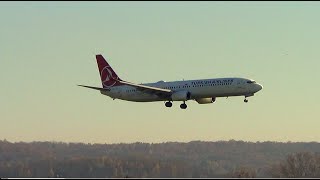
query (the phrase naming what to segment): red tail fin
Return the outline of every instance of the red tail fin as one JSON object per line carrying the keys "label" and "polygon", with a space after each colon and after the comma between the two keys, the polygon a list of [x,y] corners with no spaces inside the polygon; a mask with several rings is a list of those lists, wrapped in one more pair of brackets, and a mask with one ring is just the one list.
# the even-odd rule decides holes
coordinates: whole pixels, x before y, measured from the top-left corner
{"label": "red tail fin", "polygon": [[105,88],[109,88],[115,86],[123,85],[123,84],[115,80],[121,80],[111,67],[107,62],[102,55],[96,55],[96,58],[100,74],[102,85]]}

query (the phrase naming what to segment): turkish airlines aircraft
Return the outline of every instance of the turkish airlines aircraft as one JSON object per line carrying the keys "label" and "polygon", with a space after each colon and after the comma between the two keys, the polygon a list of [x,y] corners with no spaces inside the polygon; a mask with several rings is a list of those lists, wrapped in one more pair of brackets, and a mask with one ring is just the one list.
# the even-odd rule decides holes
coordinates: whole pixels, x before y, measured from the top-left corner
{"label": "turkish airlines aircraft", "polygon": [[201,104],[213,103],[217,97],[242,96],[245,96],[244,103],[249,101],[245,98],[252,96],[257,92],[261,90],[262,86],[251,79],[241,78],[228,78],[206,79],[168,82],[160,81],[155,83],[139,84],[123,81],[115,72],[107,62],[102,55],[96,55],[97,61],[103,88],[81,85],[80,86],[100,91],[104,95],[108,96],[114,99],[118,99],[139,102],[144,102],[165,101],[165,107],[172,107],[172,101],[184,101],[180,106],[181,109],[187,109],[186,101],[190,100],[194,100]]}

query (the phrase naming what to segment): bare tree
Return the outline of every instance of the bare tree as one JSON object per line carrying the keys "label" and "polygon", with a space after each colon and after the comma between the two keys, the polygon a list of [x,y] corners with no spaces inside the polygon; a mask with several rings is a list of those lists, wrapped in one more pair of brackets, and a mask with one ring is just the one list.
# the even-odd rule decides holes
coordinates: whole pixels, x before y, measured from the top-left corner
{"label": "bare tree", "polygon": [[256,177],[256,173],[255,169],[247,167],[244,167],[243,166],[236,168],[232,173],[232,178],[254,178]]}
{"label": "bare tree", "polygon": [[320,177],[320,156],[318,156],[312,153],[308,152],[298,152],[300,153],[296,153],[290,154],[288,155],[285,161],[277,165],[274,165],[271,169],[273,178],[274,177],[295,178],[303,178]]}

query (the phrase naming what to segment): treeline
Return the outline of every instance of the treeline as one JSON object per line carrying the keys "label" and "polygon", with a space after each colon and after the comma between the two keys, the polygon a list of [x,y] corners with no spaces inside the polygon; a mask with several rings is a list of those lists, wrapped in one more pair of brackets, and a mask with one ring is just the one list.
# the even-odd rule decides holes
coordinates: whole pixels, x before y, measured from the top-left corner
{"label": "treeline", "polygon": [[174,142],[160,143],[140,143],[140,142],[129,144],[95,144],[52,142],[34,142],[28,143],[22,142],[12,143],[5,140],[0,141],[0,177],[94,177],[98,178],[135,177],[168,177],[172,178],[179,177],[200,177],[204,178],[209,177],[320,177],[320,143],[312,142],[308,143],[298,142],[294,143],[264,142],[247,142],[234,140],[213,142],[194,141],[187,143]]}

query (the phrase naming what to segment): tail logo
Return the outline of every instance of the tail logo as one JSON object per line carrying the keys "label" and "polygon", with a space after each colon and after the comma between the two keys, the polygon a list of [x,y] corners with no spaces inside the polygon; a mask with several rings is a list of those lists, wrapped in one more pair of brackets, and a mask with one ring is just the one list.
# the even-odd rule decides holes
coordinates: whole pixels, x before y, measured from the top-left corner
{"label": "tail logo", "polygon": [[117,81],[114,80],[119,78],[117,77],[113,77],[113,73],[111,69],[110,70],[110,66],[105,66],[107,67],[104,67],[101,73],[101,77],[103,85],[104,86],[108,88],[113,86],[115,85]]}

